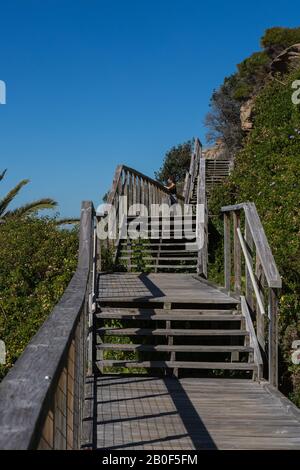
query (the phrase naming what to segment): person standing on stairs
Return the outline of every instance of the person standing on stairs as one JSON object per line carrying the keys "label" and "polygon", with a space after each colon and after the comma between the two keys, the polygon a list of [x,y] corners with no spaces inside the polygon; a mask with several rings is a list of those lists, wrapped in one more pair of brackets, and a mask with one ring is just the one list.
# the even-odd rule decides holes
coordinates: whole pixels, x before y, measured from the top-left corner
{"label": "person standing on stairs", "polygon": [[170,193],[170,204],[172,205],[177,203],[177,190],[175,180],[173,176],[169,176],[167,182],[166,189],[168,189]]}

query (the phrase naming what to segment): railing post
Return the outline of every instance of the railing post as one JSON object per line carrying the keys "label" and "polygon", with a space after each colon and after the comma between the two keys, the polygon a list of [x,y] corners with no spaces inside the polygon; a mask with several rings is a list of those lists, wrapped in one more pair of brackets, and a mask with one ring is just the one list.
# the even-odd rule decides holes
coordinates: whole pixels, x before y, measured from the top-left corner
{"label": "railing post", "polygon": [[278,298],[277,291],[273,288],[269,288],[269,307],[268,305],[269,312],[269,380],[270,384],[277,388],[278,386]]}
{"label": "railing post", "polygon": [[[258,340],[260,345],[263,350],[264,352],[265,350],[265,321],[264,317],[260,313],[257,301],[256,302],[256,328]],[[257,281],[260,293],[260,299],[261,297],[263,304],[264,302],[263,279],[263,275],[261,263],[260,259],[257,253],[256,254],[256,259],[255,274]]]}
{"label": "railing post", "polygon": [[[254,307],[253,296],[253,290],[252,283],[250,277],[249,271],[247,267],[247,265],[245,265],[245,282],[246,294],[245,296],[248,304],[251,310],[253,311]],[[245,239],[248,255],[251,262],[251,265],[253,265],[253,241],[250,230],[248,222],[246,218],[245,223]]]}
{"label": "railing post", "polygon": [[230,292],[231,284],[231,245],[230,222],[230,213],[228,213],[224,212],[224,281],[225,289],[229,292]]}
{"label": "railing post", "polygon": [[240,213],[239,211],[235,211],[233,212],[234,234],[234,290],[237,295],[240,295],[241,291],[241,248],[238,236],[237,230],[240,226]]}

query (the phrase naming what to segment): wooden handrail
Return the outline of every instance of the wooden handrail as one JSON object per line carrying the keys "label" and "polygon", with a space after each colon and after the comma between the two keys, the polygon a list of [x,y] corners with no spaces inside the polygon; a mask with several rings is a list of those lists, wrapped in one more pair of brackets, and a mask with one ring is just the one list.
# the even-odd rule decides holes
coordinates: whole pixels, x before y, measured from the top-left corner
{"label": "wooden handrail", "polygon": [[[143,180],[148,182],[155,186],[169,196],[170,194],[169,190],[165,186],[159,182],[148,176],[136,170],[125,165],[118,165],[116,169],[114,178],[112,188],[109,194],[107,202],[109,204],[113,204],[116,195],[117,189],[120,183],[120,179],[123,172],[124,171],[128,172],[133,175],[142,179]],[[184,197],[181,195],[177,195],[178,199],[183,201]]]}
{"label": "wooden handrail", "polygon": [[269,287],[280,288],[282,287],[282,281],[266,236],[254,203],[247,202],[240,204],[222,207],[221,210],[223,213],[228,212],[234,212],[244,210],[245,216],[248,223],[251,234],[258,254],[263,268],[267,283]]}
{"label": "wooden handrail", "polygon": [[[242,253],[245,260],[245,269],[246,289],[245,301],[251,309],[256,321],[256,331],[255,338],[266,355],[268,362],[268,380],[274,387],[278,387],[278,305],[279,291],[282,285],[282,281],[254,203],[247,202],[234,205],[222,207],[224,215],[224,265],[225,287],[229,292],[231,288],[231,241],[230,216],[232,212],[234,225],[233,235],[234,253],[234,290],[236,295],[240,296],[242,289]],[[241,221],[240,214],[243,210],[245,215],[245,240],[242,234],[240,225]],[[265,309],[264,304],[265,296],[268,297],[268,322],[264,318]],[[266,279],[266,296],[264,294],[265,287],[262,281],[258,282],[261,271]],[[266,323],[268,323],[267,339],[268,352],[265,347]],[[253,257],[255,253],[256,267],[254,276],[253,269]],[[253,290],[255,294],[256,304],[253,297]]]}

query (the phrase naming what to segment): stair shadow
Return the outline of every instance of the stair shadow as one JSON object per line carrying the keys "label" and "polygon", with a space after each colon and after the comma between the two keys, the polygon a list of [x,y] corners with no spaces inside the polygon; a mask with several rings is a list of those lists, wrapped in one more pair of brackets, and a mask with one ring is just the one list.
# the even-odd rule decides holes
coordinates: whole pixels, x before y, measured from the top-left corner
{"label": "stair shadow", "polygon": [[196,450],[207,449],[212,450],[217,448],[216,444],[207,429],[185,390],[179,380],[174,378],[164,378],[163,380],[176,409]]}
{"label": "stair shadow", "polygon": [[137,300],[146,300],[150,298],[157,297],[164,297],[166,296],[164,292],[155,284],[149,279],[148,274],[144,273],[142,273],[138,275],[139,280],[140,280],[151,294],[151,296],[149,296],[137,297]]}

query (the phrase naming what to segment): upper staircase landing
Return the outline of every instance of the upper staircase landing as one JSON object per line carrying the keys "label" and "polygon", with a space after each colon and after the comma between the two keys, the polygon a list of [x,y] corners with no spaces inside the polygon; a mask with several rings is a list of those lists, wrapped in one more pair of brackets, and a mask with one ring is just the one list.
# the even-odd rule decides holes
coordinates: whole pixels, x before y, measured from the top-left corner
{"label": "upper staircase landing", "polygon": [[145,301],[166,304],[166,303],[195,304],[236,304],[238,300],[221,291],[210,283],[192,274],[170,273],[148,273],[102,273],[99,277],[99,284],[98,297],[101,303],[112,301],[122,303]]}

